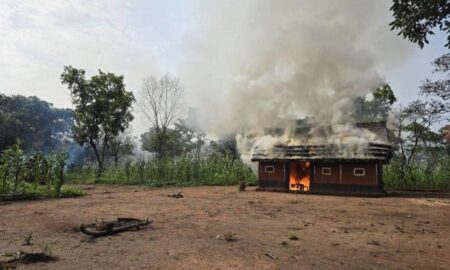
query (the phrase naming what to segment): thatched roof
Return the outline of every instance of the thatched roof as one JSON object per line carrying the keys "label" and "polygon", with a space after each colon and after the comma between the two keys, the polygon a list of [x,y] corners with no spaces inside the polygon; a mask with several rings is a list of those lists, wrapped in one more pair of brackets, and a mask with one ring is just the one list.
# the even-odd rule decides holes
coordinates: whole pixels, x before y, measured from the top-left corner
{"label": "thatched roof", "polygon": [[[375,142],[370,142],[366,145],[335,145],[331,144],[319,145],[295,145],[291,146],[283,145],[277,145],[270,149],[260,149],[256,148],[253,150],[252,161],[277,160],[346,160],[363,161],[376,160],[386,162],[392,157],[391,148],[388,139],[388,134],[386,126],[386,122],[368,122],[366,123],[356,123],[355,126],[359,128],[365,129],[375,134],[377,138]],[[309,131],[309,127],[300,127],[296,132],[298,135]],[[279,129],[273,129],[272,131],[279,133]]]}
{"label": "thatched roof", "polygon": [[252,161],[274,160],[378,160],[387,162],[391,157],[391,146],[386,144],[378,144],[370,143],[363,151],[347,145],[311,145],[287,146],[279,145],[270,150],[258,149],[254,149]]}

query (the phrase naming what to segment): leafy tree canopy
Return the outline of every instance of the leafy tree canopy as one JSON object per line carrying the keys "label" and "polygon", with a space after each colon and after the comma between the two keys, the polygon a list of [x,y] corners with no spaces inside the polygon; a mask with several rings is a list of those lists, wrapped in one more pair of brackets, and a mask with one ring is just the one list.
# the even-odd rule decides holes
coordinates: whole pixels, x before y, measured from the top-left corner
{"label": "leafy tree canopy", "polygon": [[433,62],[434,68],[433,72],[443,75],[444,77],[443,79],[434,81],[427,79],[420,89],[421,90],[420,94],[432,96],[440,98],[445,101],[450,99],[450,53],[447,53],[438,58]]}
{"label": "leafy tree canopy", "polygon": [[62,109],[54,108],[53,105],[36,97],[27,97],[19,95],[9,96],[0,94],[0,152],[20,141],[22,147],[26,152],[35,151],[49,152],[59,147],[63,138],[68,136],[73,123],[73,111],[69,109]]}
{"label": "leafy tree canopy", "polygon": [[394,19],[390,24],[392,30],[399,30],[398,34],[423,48],[424,44],[428,44],[428,35],[434,35],[434,28],[444,31],[448,34],[446,47],[450,48],[450,0],[393,0],[393,3],[390,9],[393,13]]}
{"label": "leafy tree canopy", "polygon": [[[168,128],[164,137],[158,136],[155,128],[151,128],[150,131],[146,132],[141,135],[142,150],[148,151],[153,153],[157,153],[161,150],[160,145],[164,146],[159,154],[161,158],[164,157],[171,157],[178,156],[189,153],[197,154],[204,143],[205,138],[205,134],[192,130],[183,120],[179,119],[175,124],[173,128]],[[160,142],[161,137],[165,141]]]}
{"label": "leafy tree canopy", "polygon": [[112,158],[114,162],[114,166],[117,167],[119,162],[121,158],[128,155],[132,155],[136,147],[132,137],[130,135],[123,133],[121,133],[113,139],[112,139],[108,148],[108,155]]}
{"label": "leafy tree canopy", "polygon": [[239,159],[240,155],[237,149],[237,144],[235,136],[230,135],[230,136],[225,137],[220,139],[216,141],[212,141],[210,142],[210,146],[212,150],[212,155],[217,155],[217,154],[230,157],[233,159]]}
{"label": "leafy tree canopy", "polygon": [[376,89],[372,96],[374,97],[370,100],[368,100],[364,97],[359,97],[355,99],[354,104],[355,112],[354,110],[353,118],[357,121],[377,121],[386,120],[388,116],[390,108],[397,100],[391,87],[387,84],[386,84]]}
{"label": "leafy tree canopy", "polygon": [[75,110],[75,122],[73,130],[73,134],[75,141],[81,145],[89,145],[93,150],[96,156],[98,164],[98,178],[102,171],[104,158],[111,140],[128,127],[133,118],[131,111],[132,104],[135,100],[132,92],[125,91],[124,76],[117,76],[112,73],[106,73],[99,70],[98,75],[92,76],[91,79],[86,79],[84,70],[66,66],[61,76],[62,83],[67,85],[71,92],[72,100]]}

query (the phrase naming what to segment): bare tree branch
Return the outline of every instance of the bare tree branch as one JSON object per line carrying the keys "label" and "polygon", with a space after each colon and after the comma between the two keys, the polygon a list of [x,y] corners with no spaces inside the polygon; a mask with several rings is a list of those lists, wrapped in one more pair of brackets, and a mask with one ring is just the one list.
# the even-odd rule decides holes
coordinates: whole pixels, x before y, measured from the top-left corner
{"label": "bare tree branch", "polygon": [[167,74],[158,79],[155,76],[151,76],[144,79],[141,91],[141,101],[138,103],[141,110],[152,126],[154,128],[160,142],[157,157],[162,157],[164,149],[164,138],[166,137],[168,128],[170,127],[179,116],[180,112],[180,99],[182,92],[182,87],[178,78],[169,76]]}

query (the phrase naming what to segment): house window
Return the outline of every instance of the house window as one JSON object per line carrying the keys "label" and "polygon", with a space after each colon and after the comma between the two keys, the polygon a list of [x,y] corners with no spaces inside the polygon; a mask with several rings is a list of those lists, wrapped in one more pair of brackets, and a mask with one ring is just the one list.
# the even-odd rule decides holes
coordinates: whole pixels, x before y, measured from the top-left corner
{"label": "house window", "polygon": [[331,168],[329,167],[322,167],[322,175],[331,175]]}
{"label": "house window", "polygon": [[265,166],[264,169],[265,173],[274,173],[275,169],[273,165],[269,165],[271,166]]}
{"label": "house window", "polygon": [[354,168],[353,173],[354,176],[365,176],[365,168]]}

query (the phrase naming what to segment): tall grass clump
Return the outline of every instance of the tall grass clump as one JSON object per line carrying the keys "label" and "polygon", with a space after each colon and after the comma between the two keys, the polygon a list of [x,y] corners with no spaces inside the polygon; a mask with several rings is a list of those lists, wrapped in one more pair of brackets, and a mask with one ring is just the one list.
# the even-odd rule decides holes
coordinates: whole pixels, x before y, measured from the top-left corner
{"label": "tall grass clump", "polygon": [[[170,185],[190,186],[205,185],[231,185],[238,184],[241,179],[250,184],[256,183],[256,176],[250,167],[245,164],[240,160],[225,156],[213,156],[206,158],[195,159],[188,155],[180,157],[159,159],[142,159],[126,162],[117,168],[107,168],[97,183],[114,184],[159,186]],[[95,183],[95,169],[77,168],[70,171],[67,175],[67,179],[74,183]]]}
{"label": "tall grass clump", "polygon": [[25,154],[18,145],[14,145],[13,147],[4,151],[0,156],[0,199],[6,198],[7,199],[32,199],[39,198],[62,197],[68,196],[71,194],[81,195],[82,191],[71,188],[63,188],[66,162],[68,159],[68,154],[63,152],[45,156],[43,153],[39,152],[31,154]]}

